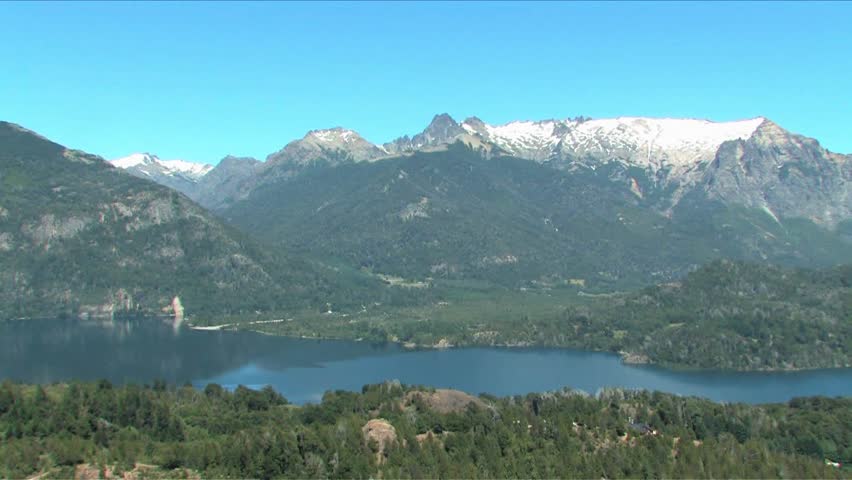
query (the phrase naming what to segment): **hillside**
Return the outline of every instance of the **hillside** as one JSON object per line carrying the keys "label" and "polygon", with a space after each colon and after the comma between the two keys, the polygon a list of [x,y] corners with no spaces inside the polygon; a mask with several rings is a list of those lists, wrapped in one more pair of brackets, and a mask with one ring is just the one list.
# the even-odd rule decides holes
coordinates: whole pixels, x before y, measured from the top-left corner
{"label": "hillside", "polygon": [[345,317],[297,318],[292,322],[247,327],[271,334],[396,341],[415,347],[467,346],[474,345],[565,347],[621,353],[627,363],[649,363],[675,368],[697,369],[766,370],[786,370],[852,367],[852,272],[849,266],[820,271],[798,270],[718,260],[686,275],[681,281],[665,283],[626,293],[591,294],[576,287],[569,287],[521,291],[448,292],[442,302],[400,308],[370,309]]}
{"label": "hillside", "polygon": [[114,312],[158,313],[171,310],[173,301],[178,296],[187,315],[216,315],[325,305],[331,296],[346,297],[351,289],[305,261],[266,251],[231,227],[226,226],[202,208],[175,191],[135,177],[112,166],[99,157],[66,148],[18,126],[4,122],[0,124],[0,302],[0,318],[60,315],[108,315]]}
{"label": "hillside", "polygon": [[833,231],[803,219],[778,220],[761,209],[727,205],[700,192],[688,195],[669,216],[652,208],[653,199],[638,197],[628,188],[611,180],[615,171],[607,169],[567,171],[512,157],[488,154],[457,142],[445,148],[377,161],[310,167],[294,177],[266,183],[221,213],[226,220],[250,234],[293,251],[325,258],[336,258],[351,266],[420,282],[475,280],[513,288],[582,284],[591,289],[608,290],[638,286],[676,277],[697,266],[718,257],[801,266],[828,266],[848,260],[850,243]]}
{"label": "hillside", "polygon": [[459,122],[442,113],[420,133],[377,146],[353,131],[339,127],[312,131],[268,156],[265,162],[229,157],[200,178],[186,194],[251,235],[291,251],[414,282],[481,281],[514,288],[582,282],[597,291],[630,288],[676,278],[710,260],[724,258],[797,267],[826,267],[848,262],[852,241],[852,160],[824,149],[817,140],[793,133],[763,117],[727,122],[692,119],[633,117],[524,121],[493,125],[474,117]]}
{"label": "hillside", "polygon": [[746,370],[783,370],[809,368],[850,367],[852,361],[852,268],[846,267],[824,271],[790,270],[724,261],[712,263],[688,275],[680,282],[654,286],[633,294],[607,300],[590,309],[572,308],[565,312],[566,328],[573,329],[584,341],[600,342],[612,350],[623,350],[663,365],[702,368],[724,368]]}

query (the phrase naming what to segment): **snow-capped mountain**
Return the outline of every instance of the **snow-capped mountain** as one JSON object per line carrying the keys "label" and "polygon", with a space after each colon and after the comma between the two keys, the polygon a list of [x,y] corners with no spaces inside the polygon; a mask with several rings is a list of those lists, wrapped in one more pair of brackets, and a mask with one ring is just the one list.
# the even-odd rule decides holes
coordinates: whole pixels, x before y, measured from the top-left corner
{"label": "snow-capped mountain", "polygon": [[807,218],[817,223],[832,226],[852,216],[852,162],[849,155],[839,155],[826,150],[815,140],[791,133],[762,117],[728,122],[688,119],[625,117],[592,120],[583,118],[563,120],[518,121],[492,126],[473,116],[458,124],[444,113],[435,117],[431,125],[410,140],[406,136],[384,146],[395,153],[432,147],[461,140],[469,144],[472,137],[485,145],[492,145],[507,154],[571,171],[579,168],[599,172],[611,181],[618,182],[657,209],[668,214],[687,194],[697,193],[707,198],[764,210],[773,218],[781,216]]}
{"label": "snow-capped mountain", "polygon": [[123,169],[136,176],[148,179],[175,189],[189,195],[198,181],[213,169],[213,165],[177,160],[161,160],[155,155],[148,153],[135,153],[128,156],[109,161],[113,166]]}
{"label": "snow-capped mountain", "polygon": [[765,119],[760,118],[731,122],[715,122],[691,119],[662,119],[635,117],[621,117],[612,119],[588,120],[552,120],[536,122],[520,121],[494,126],[479,122],[474,119],[463,122],[462,127],[470,133],[479,135],[513,155],[543,161],[569,157],[583,157],[586,153],[598,156],[603,154],[624,160],[633,165],[649,168],[655,171],[666,168],[687,169],[696,163],[709,158],[726,141],[749,138]]}
{"label": "snow-capped mountain", "polygon": [[579,119],[532,121],[515,121],[499,125],[488,124],[473,116],[458,124],[447,114],[436,115],[427,129],[411,138],[405,136],[384,145],[385,149],[394,153],[415,150],[452,142],[465,134],[480,138],[483,142],[494,145],[507,154],[540,162],[588,161],[590,167],[601,162],[618,161],[652,171],[667,170],[672,174],[677,175],[699,163],[711,159],[723,142],[748,139],[766,119],[759,118],[730,122],[713,122],[708,120],[632,117],[593,120]]}
{"label": "snow-capped mountain", "polygon": [[192,162],[181,160],[161,160],[155,155],[147,153],[135,153],[128,156],[117,159],[111,160],[110,163],[117,167],[127,170],[134,169],[143,173],[143,175],[151,175],[156,173],[160,173],[168,175],[180,175],[195,180],[199,179],[211,171],[214,167],[211,165]]}
{"label": "snow-capped mountain", "polygon": [[[637,196],[644,197],[642,183],[647,188],[657,189],[671,187],[672,191],[659,207],[666,209],[675,206],[686,192],[702,179],[702,167],[711,161],[722,144],[728,141],[747,140],[765,120],[760,118],[729,122],[713,122],[708,120],[631,117],[621,117],[612,119],[584,120],[519,121],[493,126],[474,119],[463,122],[462,127],[470,133],[478,135],[512,155],[541,162],[550,162],[558,168],[573,169],[583,167],[593,169],[607,165],[620,167],[621,172],[611,172],[622,177],[622,181],[632,189]],[[639,168],[645,174],[645,183],[627,170]]]}
{"label": "snow-capped mountain", "polygon": [[828,152],[815,140],[793,134],[762,117],[728,122],[688,119],[632,117],[530,121],[516,121],[493,126],[473,116],[459,123],[447,114],[440,114],[420,133],[380,145],[373,144],[354,131],[340,127],[311,131],[267,157],[266,162],[237,162],[209,177],[212,166],[176,160],[164,161],[150,154],[136,154],[111,162],[118,167],[182,191],[209,208],[223,209],[233,202],[247,197],[258,186],[295,177],[308,167],[377,161],[418,151],[440,149],[459,141],[490,154],[501,153],[567,171],[582,170],[627,189],[642,203],[669,216],[684,198],[697,197],[764,210],[771,217],[802,217],[830,227],[852,217],[852,157]]}

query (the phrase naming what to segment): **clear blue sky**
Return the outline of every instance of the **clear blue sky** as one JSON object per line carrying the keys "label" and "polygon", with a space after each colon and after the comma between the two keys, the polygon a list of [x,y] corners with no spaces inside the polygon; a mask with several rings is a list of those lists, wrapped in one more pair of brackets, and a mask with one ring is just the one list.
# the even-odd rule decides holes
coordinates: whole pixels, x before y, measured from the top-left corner
{"label": "clear blue sky", "polygon": [[815,137],[832,150],[852,154],[852,3],[631,3],[322,3],[12,3],[0,2],[0,119],[19,123],[66,145],[111,158],[145,150],[160,156],[215,163],[226,154],[264,157],[310,129],[343,126],[357,130],[369,140],[379,142],[422,130],[435,113],[447,112],[459,119],[474,115],[494,124],[519,119],[565,118],[582,115],[601,118],[621,115],[689,117],[729,120],[765,115],[790,130]]}

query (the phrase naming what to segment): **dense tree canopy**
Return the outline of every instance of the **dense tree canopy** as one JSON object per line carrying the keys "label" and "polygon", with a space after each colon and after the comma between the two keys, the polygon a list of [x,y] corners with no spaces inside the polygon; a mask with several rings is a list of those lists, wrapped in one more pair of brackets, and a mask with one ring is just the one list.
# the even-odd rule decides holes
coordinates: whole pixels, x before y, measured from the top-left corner
{"label": "dense tree canopy", "polygon": [[[802,398],[783,404],[759,405],[725,404],[658,393],[607,390],[594,397],[570,391],[502,398],[457,396],[468,402],[441,404],[440,392],[430,393],[393,383],[365,387],[362,393],[327,392],[320,404],[295,407],[270,388],[254,391],[241,386],[231,392],[213,384],[202,390],[164,385],[116,387],[104,381],[95,383],[36,386],[5,383],[0,387],[0,476],[18,478],[41,472],[50,477],[69,477],[82,463],[116,473],[153,465],[146,475],[239,478],[309,477],[360,478],[554,478],[684,477],[817,478],[850,477],[850,470],[826,465],[825,460],[846,464],[852,461],[852,399]],[[365,435],[363,428],[373,418],[394,432],[386,443]]]}

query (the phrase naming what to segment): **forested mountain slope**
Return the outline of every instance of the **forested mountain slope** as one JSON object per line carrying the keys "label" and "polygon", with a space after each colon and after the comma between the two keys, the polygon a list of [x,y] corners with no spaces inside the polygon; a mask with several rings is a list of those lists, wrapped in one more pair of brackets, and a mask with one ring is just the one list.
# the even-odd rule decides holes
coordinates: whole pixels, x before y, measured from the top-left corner
{"label": "forested mountain slope", "polygon": [[343,163],[332,167],[321,165],[305,169],[297,176],[263,184],[221,214],[225,219],[246,232],[293,251],[339,259],[351,265],[416,281],[435,279],[479,280],[510,287],[527,287],[581,283],[592,289],[607,290],[643,285],[678,276],[716,257],[796,265],[825,266],[848,261],[850,244],[843,236],[807,220],[780,221],[762,209],[727,205],[700,192],[689,194],[667,216],[650,207],[654,200],[638,196],[628,188],[610,180],[615,171],[603,169],[565,171],[526,160],[486,153],[459,142],[435,151],[419,152],[374,162]]}
{"label": "forested mountain slope", "polygon": [[176,296],[188,314],[218,314],[324,305],[331,295],[347,296],[347,285],[336,283],[310,263],[266,250],[175,191],[135,177],[112,166],[99,157],[63,147],[17,125],[0,122],[0,305],[1,318],[73,314],[109,314],[120,311],[155,313],[172,310]]}

